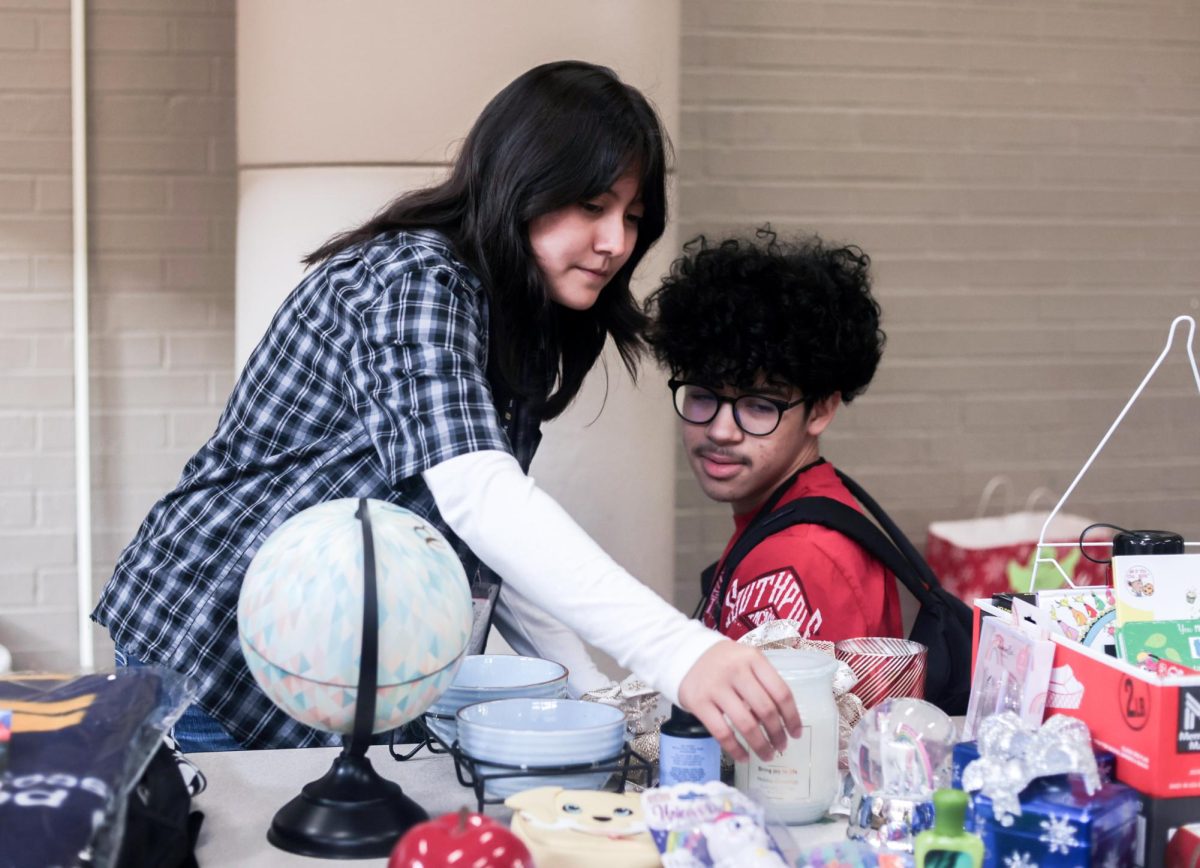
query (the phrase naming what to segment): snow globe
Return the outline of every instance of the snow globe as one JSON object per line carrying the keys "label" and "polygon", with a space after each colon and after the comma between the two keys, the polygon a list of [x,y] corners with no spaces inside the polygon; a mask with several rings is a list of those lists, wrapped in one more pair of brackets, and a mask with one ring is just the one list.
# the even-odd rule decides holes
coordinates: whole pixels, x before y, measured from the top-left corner
{"label": "snow globe", "polygon": [[852,732],[848,750],[849,768],[854,784],[848,831],[849,838],[891,851],[912,852],[915,834],[933,826],[933,791],[950,785],[952,754],[958,735],[956,726],[951,718],[931,703],[916,698],[890,698],[869,710]]}

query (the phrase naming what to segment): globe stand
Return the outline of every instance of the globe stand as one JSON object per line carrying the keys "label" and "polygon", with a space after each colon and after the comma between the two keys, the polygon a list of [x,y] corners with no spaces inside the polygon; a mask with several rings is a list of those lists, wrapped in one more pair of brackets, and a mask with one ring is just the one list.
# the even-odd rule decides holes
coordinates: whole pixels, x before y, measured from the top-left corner
{"label": "globe stand", "polygon": [[353,733],[325,776],[304,786],[301,792],[275,814],[266,839],[277,848],[309,857],[350,859],[387,857],[397,840],[412,826],[429,818],[427,812],[403,792],[400,786],[379,776],[365,754],[371,740],[375,713],[378,657],[378,606],[374,549],[367,500],[363,498],[355,515],[362,523],[364,547],[364,594],[363,637]]}

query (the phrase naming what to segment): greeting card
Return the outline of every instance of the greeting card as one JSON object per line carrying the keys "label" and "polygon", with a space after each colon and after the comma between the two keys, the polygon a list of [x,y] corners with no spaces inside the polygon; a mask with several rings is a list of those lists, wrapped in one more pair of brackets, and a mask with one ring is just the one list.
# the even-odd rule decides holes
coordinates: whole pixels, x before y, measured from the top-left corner
{"label": "greeting card", "polygon": [[1167,554],[1163,555],[1121,555],[1113,557],[1112,563],[1116,601],[1116,624],[1121,625],[1131,621],[1172,620],[1192,620],[1200,618],[1200,554]]}
{"label": "greeting card", "polygon": [[1113,588],[1106,586],[1084,586],[1036,592],[1036,606],[1048,615],[1051,628],[1072,640],[1087,645],[1100,648],[1114,643],[1116,601]]}
{"label": "greeting card", "polygon": [[1006,623],[999,616],[982,619],[980,627],[980,637],[963,734],[964,741],[974,738],[978,724],[986,717],[1002,711],[1016,712],[1027,727],[1036,728],[1043,721],[1054,651],[1053,641],[1028,635],[1016,626]]}

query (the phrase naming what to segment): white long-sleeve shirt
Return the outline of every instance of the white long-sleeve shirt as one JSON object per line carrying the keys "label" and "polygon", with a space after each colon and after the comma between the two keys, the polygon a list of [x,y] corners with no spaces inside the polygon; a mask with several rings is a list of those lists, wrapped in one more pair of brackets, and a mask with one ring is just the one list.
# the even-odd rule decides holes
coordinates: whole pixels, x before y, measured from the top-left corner
{"label": "white long-sleeve shirt", "polygon": [[588,657],[580,638],[610,654],[618,663],[635,672],[676,704],[681,681],[700,656],[723,637],[682,614],[612,560],[549,495],[540,489],[511,455],[494,449],[458,455],[422,472],[444,520],[481,560],[504,579],[499,625],[515,650],[557,660],[572,670],[571,689],[578,694],[609,682]]}

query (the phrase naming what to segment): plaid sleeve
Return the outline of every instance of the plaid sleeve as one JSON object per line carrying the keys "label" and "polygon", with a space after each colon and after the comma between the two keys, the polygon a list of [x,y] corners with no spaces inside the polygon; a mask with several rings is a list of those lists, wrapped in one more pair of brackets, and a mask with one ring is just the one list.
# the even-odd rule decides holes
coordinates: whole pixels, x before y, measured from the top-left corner
{"label": "plaid sleeve", "polygon": [[456,455],[482,450],[512,451],[495,408],[486,375],[487,345],[486,316],[478,293],[452,269],[439,263],[401,269],[395,273],[372,272],[381,285],[370,304],[361,311],[362,324],[350,352],[346,383],[359,417],[380,456],[388,478],[394,485]]}

